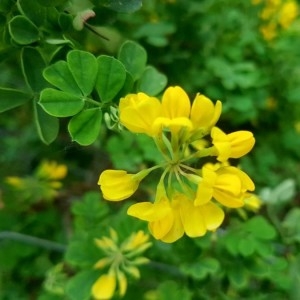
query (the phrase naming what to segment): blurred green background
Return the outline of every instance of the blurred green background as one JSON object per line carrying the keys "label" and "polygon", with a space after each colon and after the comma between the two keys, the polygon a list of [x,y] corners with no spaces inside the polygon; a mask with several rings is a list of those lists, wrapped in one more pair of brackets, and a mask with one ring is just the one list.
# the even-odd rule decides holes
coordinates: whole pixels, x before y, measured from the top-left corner
{"label": "blurred green background", "polygon": [[[147,254],[152,263],[142,267],[141,280],[130,282],[125,299],[179,299],[300,299],[300,210],[299,206],[300,164],[300,2],[291,0],[232,0],[228,1],[206,0],[196,1],[154,0],[138,1],[129,1],[124,11],[116,5],[117,1],[91,1],[96,14],[80,32],[71,26],[75,15],[67,6],[67,1],[27,1],[2,0],[0,4],[0,87],[28,91],[28,84],[24,78],[24,46],[41,51],[47,65],[64,58],[72,48],[90,52],[96,56],[104,54],[116,57],[123,42],[130,40],[140,44],[147,52],[147,63],[166,76],[168,86],[179,85],[189,93],[191,100],[199,91],[214,101],[220,99],[223,103],[223,112],[218,125],[225,131],[249,130],[254,133],[256,144],[252,152],[238,162],[256,184],[256,194],[260,200],[260,209],[229,211],[221,230],[194,240],[185,238],[171,245],[154,242]],[[68,130],[69,117],[59,119],[60,127],[55,138],[47,145],[41,141],[32,102],[1,111],[0,122],[0,300],[29,299],[89,299],[89,293],[76,295],[76,287],[70,283],[78,272],[91,269],[99,255],[92,242],[94,237],[105,232],[108,225],[113,226],[126,237],[134,227],[144,226],[127,216],[124,204],[108,204],[102,200],[97,183],[100,172],[107,168],[119,168],[134,172],[157,161],[156,153],[150,140],[142,136],[111,130],[103,123],[96,142],[86,147],[71,140]],[[39,37],[36,41],[33,28],[31,40],[19,40],[10,20],[20,15],[29,19],[39,29]],[[135,200],[152,196],[154,177],[132,198]],[[41,89],[33,93],[38,100],[40,90],[48,85],[41,75]],[[54,162],[48,171],[41,171],[47,162]],[[60,173],[58,166],[68,169],[67,174]],[[80,287],[86,283],[79,278],[76,282]],[[32,241],[29,237],[37,237],[44,240]],[[41,12],[45,13],[45,21],[40,19]],[[25,236],[14,236],[12,232],[21,233]],[[56,126],[50,119],[49,127]],[[55,242],[45,245],[45,240]],[[4,97],[1,91],[0,104]]]}

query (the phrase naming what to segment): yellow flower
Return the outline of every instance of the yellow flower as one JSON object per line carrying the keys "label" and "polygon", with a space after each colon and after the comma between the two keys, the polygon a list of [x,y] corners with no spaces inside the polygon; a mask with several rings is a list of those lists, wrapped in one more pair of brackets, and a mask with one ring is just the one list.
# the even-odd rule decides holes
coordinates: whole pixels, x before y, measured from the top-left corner
{"label": "yellow flower", "polygon": [[149,235],[145,234],[142,230],[133,233],[127,238],[123,242],[119,242],[119,238],[117,232],[112,228],[109,229],[110,237],[104,236],[94,240],[97,247],[101,249],[105,256],[103,257],[94,264],[94,268],[102,270],[105,268],[109,267],[108,273],[101,275],[92,287],[92,293],[93,297],[100,300],[103,299],[111,299],[117,291],[120,297],[125,295],[127,288],[127,281],[126,274],[134,277],[138,280],[140,272],[137,266],[150,262],[147,258],[138,256],[152,245],[149,241]]}
{"label": "yellow flower", "polygon": [[216,127],[214,127],[211,132],[212,143],[217,151],[217,160],[222,162],[226,161],[230,158],[239,158],[248,153],[253,147],[255,143],[255,140],[252,133],[249,131],[237,131],[226,135],[223,131]]}
{"label": "yellow flower", "polygon": [[198,94],[194,100],[193,103],[191,110],[191,120],[195,130],[200,130],[204,132],[205,133],[209,131],[211,127],[213,127],[217,122],[218,121],[221,114],[222,107],[222,103],[218,100],[215,105],[213,103],[209,98],[203,95]]}
{"label": "yellow flower", "polygon": [[8,176],[10,177],[6,177],[6,183],[8,183],[8,184],[17,188],[21,188],[24,187],[24,180],[22,178],[15,176]]}
{"label": "yellow flower", "polygon": [[130,215],[149,222],[149,229],[152,235],[157,239],[167,243],[173,243],[184,235],[184,233],[190,237],[197,237],[202,236],[209,230],[214,230],[220,226],[224,218],[224,213],[222,209],[216,205],[210,202],[200,206],[194,206],[193,201],[183,194],[177,192],[171,200],[164,198],[157,200],[155,203],[145,202],[138,203],[130,206],[127,212]]}
{"label": "yellow flower", "polygon": [[244,198],[246,191],[254,191],[254,184],[247,174],[237,168],[229,166],[230,167],[222,167],[215,171],[209,168],[204,166],[202,169],[202,181],[199,183],[196,196],[195,203],[196,206],[204,204],[208,202],[213,198],[219,202],[223,205],[231,208],[240,207],[244,205]]}
{"label": "yellow flower", "polygon": [[[228,207],[243,207],[245,193],[254,189],[254,185],[250,178],[243,172],[233,167],[224,167],[229,158],[238,158],[249,152],[253,147],[255,140],[251,132],[241,131],[226,134],[215,126],[221,115],[222,105],[219,99],[215,104],[206,96],[197,94],[192,104],[186,92],[180,86],[168,87],[163,94],[161,102],[157,99],[141,93],[129,95],[121,99],[119,107],[120,113],[120,120],[127,129],[135,133],[143,133],[151,136],[161,155],[162,162],[137,174],[130,174],[122,170],[115,171],[106,169],[100,176],[99,183],[105,199],[115,201],[123,200],[129,197],[136,191],[141,180],[153,170],[158,168],[162,169],[154,203],[145,201],[130,206],[127,213],[147,222],[150,232],[156,239],[169,243],[176,241],[185,234],[191,237],[203,236],[207,231],[217,229],[221,224],[224,218],[224,213],[220,204],[211,201],[215,200]],[[143,235],[138,234],[121,246],[123,250],[135,248],[134,253],[141,251],[147,246]],[[198,159],[216,155],[220,166],[212,168],[205,167],[198,169]],[[211,131],[212,146],[204,139]],[[104,249],[108,242],[102,239],[99,245]],[[126,270],[136,275],[138,270],[131,267]],[[107,261],[100,261],[99,265],[105,264]]]}
{"label": "yellow flower", "polygon": [[137,94],[128,94],[125,98],[121,98],[119,106],[120,112],[120,121],[126,128],[132,132],[137,133],[144,133],[148,135],[153,136],[153,124],[156,119],[162,115],[162,106],[160,101],[154,97],[150,97],[142,92]]}
{"label": "yellow flower", "polygon": [[263,203],[261,199],[256,195],[251,193],[246,193],[244,199],[245,204],[245,208],[254,212],[257,212],[261,207]]}
{"label": "yellow flower", "polygon": [[180,87],[178,86],[174,86],[176,87],[170,87],[166,89],[162,97],[163,116],[167,118],[172,119],[184,117],[185,118],[189,118],[190,113],[191,105],[189,98],[185,91]]}
{"label": "yellow flower", "polygon": [[59,180],[65,178],[65,177],[67,174],[67,166],[62,164],[58,164],[57,162],[53,161],[43,161],[39,166],[36,173],[38,178],[44,178],[50,180]]}
{"label": "yellow flower", "polygon": [[140,182],[147,174],[143,175],[143,171],[139,173],[135,174],[129,174],[123,170],[106,170],[102,172],[99,178],[98,185],[100,185],[103,195],[106,200],[115,201],[120,201],[126,199],[135,193],[138,187]]}
{"label": "yellow flower", "polygon": [[271,23],[261,26],[260,31],[262,34],[265,40],[269,41],[273,39],[277,36],[277,28],[275,23],[271,22]]}
{"label": "yellow flower", "polygon": [[285,29],[287,29],[296,18],[298,14],[298,6],[296,2],[294,1],[288,1],[282,5],[279,16],[279,24]]}
{"label": "yellow flower", "polygon": [[149,239],[149,235],[145,234],[145,232],[141,230],[140,230],[136,233],[131,235],[128,239],[125,244],[122,245],[123,252],[124,251],[131,251],[139,248],[147,243]]}
{"label": "yellow flower", "polygon": [[160,134],[164,128],[170,129],[172,133],[176,135],[182,130],[188,130],[188,133],[192,128],[192,124],[189,118],[190,113],[191,105],[189,98],[185,91],[178,86],[167,88],[162,97],[162,116],[156,119],[154,123],[154,129],[156,134]]}
{"label": "yellow flower", "polygon": [[112,298],[115,292],[116,286],[116,276],[113,272],[112,274],[105,274],[99,277],[97,281],[93,284],[92,289],[92,294],[95,299],[100,300],[107,300]]}

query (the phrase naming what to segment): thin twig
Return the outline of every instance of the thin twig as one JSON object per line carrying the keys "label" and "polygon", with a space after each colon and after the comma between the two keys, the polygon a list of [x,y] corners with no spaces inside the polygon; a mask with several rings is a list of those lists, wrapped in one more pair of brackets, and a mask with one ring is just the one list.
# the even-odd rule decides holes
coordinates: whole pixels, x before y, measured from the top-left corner
{"label": "thin twig", "polygon": [[0,240],[5,239],[12,240],[40,247],[44,248],[48,250],[51,250],[59,252],[65,252],[65,251],[67,247],[64,245],[58,243],[43,239],[28,235],[19,233],[17,232],[6,231],[2,231],[1,233],[0,231]]}

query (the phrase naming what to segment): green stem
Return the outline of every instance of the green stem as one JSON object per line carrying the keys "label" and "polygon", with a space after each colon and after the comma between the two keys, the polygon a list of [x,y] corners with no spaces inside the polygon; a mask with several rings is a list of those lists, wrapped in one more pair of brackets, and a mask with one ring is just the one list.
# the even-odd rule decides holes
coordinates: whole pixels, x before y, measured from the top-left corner
{"label": "green stem", "polygon": [[51,250],[59,252],[65,252],[67,247],[64,245],[58,243],[43,239],[32,236],[27,235],[16,232],[7,231],[3,231],[1,232],[0,233],[0,240],[5,239],[12,240],[40,247],[44,248],[48,250]]}
{"label": "green stem", "polygon": [[181,278],[185,278],[185,275],[182,273],[180,271],[177,267],[163,263],[154,261],[151,260],[146,266],[147,266],[151,268],[156,270],[161,271],[168,273],[173,276],[176,277]]}
{"label": "green stem", "polygon": [[85,101],[99,107],[100,107],[104,106],[99,102],[89,98],[84,98]]}
{"label": "green stem", "polygon": [[216,155],[214,149],[214,147],[208,147],[210,148],[205,148],[194,153],[181,160],[181,162],[183,162],[194,158],[198,158],[210,156]]}

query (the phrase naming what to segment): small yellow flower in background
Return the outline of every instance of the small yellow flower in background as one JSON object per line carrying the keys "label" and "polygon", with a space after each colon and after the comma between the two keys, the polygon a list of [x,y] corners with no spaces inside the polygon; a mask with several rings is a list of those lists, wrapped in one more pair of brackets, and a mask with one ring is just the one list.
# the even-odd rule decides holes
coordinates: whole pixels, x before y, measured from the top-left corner
{"label": "small yellow flower in background", "polygon": [[285,3],[283,3],[281,10],[279,14],[279,21],[278,21],[282,28],[287,29],[296,18],[298,15],[298,6],[296,2],[294,1],[288,1]]}
{"label": "small yellow flower in background", "polygon": [[260,13],[260,18],[262,21],[262,25],[260,26],[260,30],[265,40],[270,41],[274,39],[279,34],[281,30],[287,30],[298,16],[299,12],[298,3],[294,0],[288,0],[284,1],[278,0],[252,0],[252,5],[257,5],[263,3],[262,9]]}
{"label": "small yellow flower in background", "polygon": [[105,274],[101,276],[100,276],[96,282],[94,284],[92,288],[92,293],[94,298],[100,300],[104,300],[111,299],[113,296],[115,292],[116,286],[116,278],[114,274]]}
{"label": "small yellow flower in background", "polygon": [[94,283],[91,291],[94,298],[98,300],[107,300],[112,298],[117,293],[121,298],[125,295],[127,288],[127,275],[138,279],[140,275],[139,270],[137,266],[148,263],[148,259],[140,255],[151,246],[151,242],[149,242],[149,235],[145,234],[142,230],[133,233],[121,243],[117,233],[114,229],[110,228],[110,237],[105,236],[100,239],[95,239],[96,245],[101,249],[105,256],[95,263],[94,268],[102,270],[108,267],[108,271],[105,271]]}
{"label": "small yellow flower in background", "polygon": [[300,121],[297,121],[294,125],[294,127],[297,133],[300,133]]}
{"label": "small yellow flower in background", "polygon": [[[215,126],[221,116],[222,104],[219,100],[214,103],[205,95],[197,94],[192,103],[187,94],[181,87],[167,87],[162,96],[162,100],[141,93],[128,95],[120,100],[120,121],[123,126],[134,133],[142,133],[151,136],[161,155],[162,162],[156,165],[135,174],[129,174],[124,170],[106,170],[100,176],[98,183],[106,200],[115,201],[123,200],[133,195],[138,188],[140,182],[152,171],[158,169],[162,170],[158,183],[154,201],[144,201],[131,205],[127,211],[128,215],[135,217],[147,222],[150,233],[157,239],[170,244],[181,238],[185,234],[190,237],[199,237],[205,235],[207,231],[215,231],[222,223],[224,219],[224,212],[222,206],[236,208],[244,206],[246,193],[254,190],[254,184],[247,174],[237,168],[228,165],[228,158],[239,158],[245,155],[253,148],[255,141],[252,133],[248,131],[239,131],[227,134]],[[199,165],[201,158],[214,157],[219,161],[219,165],[209,166],[203,166],[206,161]],[[135,245],[144,240],[141,234],[131,242]],[[99,245],[106,243],[112,250],[112,244],[103,238]],[[126,270],[136,275],[136,270],[131,267]],[[98,263],[106,264],[107,260]]]}
{"label": "small yellow flower in background", "polygon": [[57,162],[44,160],[38,165],[36,169],[32,175],[21,178],[20,177],[12,176],[6,178],[6,183],[12,187],[20,193],[20,198],[24,198],[24,200],[29,200],[29,202],[35,202],[43,200],[51,200],[57,195],[58,191],[62,186],[61,180],[66,177],[67,173],[67,166],[62,164],[58,164]]}
{"label": "small yellow flower in background", "polygon": [[67,169],[66,165],[60,164],[54,161],[47,161],[45,160],[39,165],[36,171],[36,175],[37,177],[42,179],[43,178],[49,180],[60,180],[66,177],[67,173]]}
{"label": "small yellow flower in background", "polygon": [[6,183],[16,188],[20,188],[24,187],[24,180],[22,178],[15,176],[8,176],[10,177],[6,177]]}

